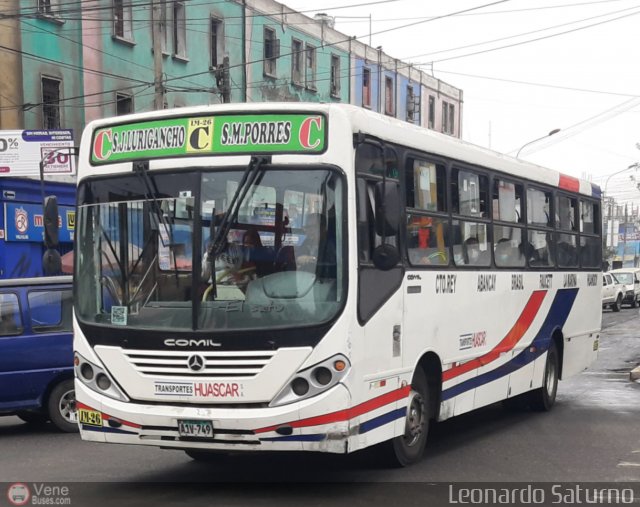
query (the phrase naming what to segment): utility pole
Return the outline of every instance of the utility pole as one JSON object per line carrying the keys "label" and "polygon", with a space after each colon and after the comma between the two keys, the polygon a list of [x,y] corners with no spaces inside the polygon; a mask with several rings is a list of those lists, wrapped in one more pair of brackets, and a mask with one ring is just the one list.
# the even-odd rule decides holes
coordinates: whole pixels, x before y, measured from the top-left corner
{"label": "utility pole", "polygon": [[164,109],[165,97],[163,82],[163,65],[162,42],[166,28],[166,23],[162,24],[166,17],[166,10],[164,0],[152,0],[153,4],[152,12],[153,14],[153,41],[154,63],[154,81],[155,93],[154,104],[156,110]]}
{"label": "utility pole", "polygon": [[215,73],[216,83],[218,90],[221,95],[223,103],[231,103],[231,88],[230,84],[229,61],[229,57],[224,57],[222,65],[217,68]]}
{"label": "utility pole", "polygon": [[382,46],[377,46],[378,58],[378,113],[383,114],[382,107]]}
{"label": "utility pole", "polygon": [[625,259],[626,255],[627,235],[628,210],[628,203],[625,203],[625,209],[624,230],[623,243],[622,262],[622,266],[620,267],[624,268]]}

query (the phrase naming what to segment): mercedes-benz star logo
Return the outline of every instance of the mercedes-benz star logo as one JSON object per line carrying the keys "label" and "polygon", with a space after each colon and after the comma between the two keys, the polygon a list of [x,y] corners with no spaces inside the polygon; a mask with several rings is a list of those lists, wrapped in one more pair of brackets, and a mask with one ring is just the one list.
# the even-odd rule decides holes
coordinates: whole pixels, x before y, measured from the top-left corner
{"label": "mercedes-benz star logo", "polygon": [[205,366],[205,362],[204,357],[200,355],[195,354],[190,356],[189,357],[187,363],[190,369],[195,372],[199,372],[203,370]]}

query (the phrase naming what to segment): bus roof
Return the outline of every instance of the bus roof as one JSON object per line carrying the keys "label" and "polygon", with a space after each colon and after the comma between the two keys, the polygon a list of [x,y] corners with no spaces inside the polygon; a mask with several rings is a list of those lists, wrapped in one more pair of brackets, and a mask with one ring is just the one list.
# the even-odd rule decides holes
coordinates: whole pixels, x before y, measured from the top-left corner
{"label": "bus roof", "polygon": [[[322,113],[329,118],[329,125],[338,117],[349,123],[353,133],[362,132],[375,137],[424,152],[499,171],[533,181],[600,199],[601,193],[600,187],[588,181],[564,174],[557,171],[478,146],[454,137],[413,125],[406,122],[352,105],[332,103],[272,103],[248,104],[238,103],[170,109],[97,120],[90,123],[84,131],[82,143],[84,147],[81,157],[90,157],[87,147],[92,145],[94,132],[110,127],[142,123],[163,119],[191,118],[195,117],[238,114],[242,115],[279,114],[286,115]],[[111,163],[120,161],[113,159]]]}

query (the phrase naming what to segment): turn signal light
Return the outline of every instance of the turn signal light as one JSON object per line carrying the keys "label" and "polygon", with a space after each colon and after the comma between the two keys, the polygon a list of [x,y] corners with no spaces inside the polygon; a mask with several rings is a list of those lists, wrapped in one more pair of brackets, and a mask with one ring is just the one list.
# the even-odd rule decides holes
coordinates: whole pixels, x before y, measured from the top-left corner
{"label": "turn signal light", "polygon": [[344,361],[340,360],[336,360],[334,363],[334,367],[336,371],[340,372],[344,370],[346,368],[346,364]]}

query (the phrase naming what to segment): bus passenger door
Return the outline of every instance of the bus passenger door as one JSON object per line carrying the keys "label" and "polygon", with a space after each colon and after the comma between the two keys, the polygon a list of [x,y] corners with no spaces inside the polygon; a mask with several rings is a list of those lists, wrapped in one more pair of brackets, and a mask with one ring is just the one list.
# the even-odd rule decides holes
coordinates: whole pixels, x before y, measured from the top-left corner
{"label": "bus passenger door", "polygon": [[[377,380],[391,379],[402,366],[401,348],[403,295],[401,289],[404,271],[399,259],[393,266],[379,266],[373,259],[383,243],[389,246],[398,246],[398,235],[396,230],[392,235],[387,234],[383,239],[376,225],[375,211],[376,207],[376,186],[381,181],[371,178],[357,178],[359,272],[358,281],[358,319],[364,331],[365,378],[374,386]],[[393,381],[382,383],[390,388]]]}

